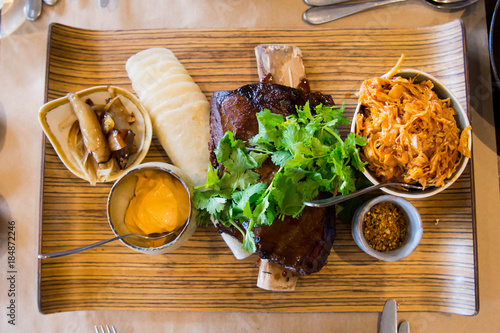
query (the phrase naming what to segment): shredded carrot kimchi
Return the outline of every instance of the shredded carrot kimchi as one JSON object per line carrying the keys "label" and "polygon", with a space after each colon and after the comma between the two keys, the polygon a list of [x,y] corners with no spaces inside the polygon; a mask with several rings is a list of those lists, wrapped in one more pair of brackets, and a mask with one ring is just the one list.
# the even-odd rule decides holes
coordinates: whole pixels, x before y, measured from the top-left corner
{"label": "shredded carrot kimchi", "polygon": [[424,187],[431,186],[443,186],[446,179],[450,178],[457,167],[462,156],[471,157],[468,145],[470,126],[461,131],[458,127],[454,117],[456,112],[450,105],[450,99],[440,100],[433,90],[433,85],[431,81],[414,82],[415,78],[408,79],[390,74],[388,78],[377,77],[363,82],[359,94],[359,100],[362,106],[355,120],[356,124],[356,134],[367,138],[367,144],[362,149],[362,158],[368,163],[367,167],[379,181],[394,181],[412,184],[419,183]]}

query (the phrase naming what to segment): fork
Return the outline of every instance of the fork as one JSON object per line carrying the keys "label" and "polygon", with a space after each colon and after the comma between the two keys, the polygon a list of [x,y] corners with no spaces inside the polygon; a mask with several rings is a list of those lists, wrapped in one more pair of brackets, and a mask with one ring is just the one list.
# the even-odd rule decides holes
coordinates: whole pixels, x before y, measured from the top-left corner
{"label": "fork", "polygon": [[113,325],[110,326],[110,327],[107,325],[104,326],[102,325],[98,328],[97,324],[95,327],[94,325],[95,331],[97,333],[116,333],[116,331]]}

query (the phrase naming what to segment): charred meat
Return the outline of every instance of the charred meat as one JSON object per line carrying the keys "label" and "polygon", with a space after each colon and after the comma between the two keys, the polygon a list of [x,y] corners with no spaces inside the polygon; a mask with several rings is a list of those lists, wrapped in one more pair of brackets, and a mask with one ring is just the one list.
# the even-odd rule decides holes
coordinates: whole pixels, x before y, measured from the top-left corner
{"label": "charred meat", "polygon": [[[220,167],[216,159],[214,151],[221,139],[227,131],[233,132],[236,139],[247,141],[258,133],[258,125],[256,114],[264,109],[268,109],[272,112],[286,116],[296,113],[296,106],[303,106],[308,102],[313,107],[320,104],[330,106],[334,105],[332,97],[323,94],[310,92],[305,84],[298,89],[266,82],[247,85],[233,91],[219,91],[214,93],[211,100],[210,137],[209,147],[211,162],[215,169]],[[308,275],[319,271],[325,264],[331,249],[335,235],[335,215],[331,209],[320,209],[306,207],[298,218],[286,216],[284,220],[277,219],[269,226],[262,226],[254,229],[256,248],[256,252],[261,258],[270,260],[300,275]],[[269,159],[259,169],[254,170],[261,175],[260,182],[269,183],[278,168]],[[241,233],[232,228],[226,227],[219,223],[218,228],[219,232],[226,232],[241,240]]]}

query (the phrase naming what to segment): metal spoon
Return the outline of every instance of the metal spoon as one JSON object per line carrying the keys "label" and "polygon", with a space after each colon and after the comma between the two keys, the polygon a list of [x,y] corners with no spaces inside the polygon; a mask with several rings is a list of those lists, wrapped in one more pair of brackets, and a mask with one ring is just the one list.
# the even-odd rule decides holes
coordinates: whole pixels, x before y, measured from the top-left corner
{"label": "metal spoon", "polygon": [[39,17],[41,13],[42,9],[42,0],[26,0],[23,10],[26,17],[29,21],[36,21]]}
{"label": "metal spoon", "polygon": [[305,3],[311,6],[324,6],[329,5],[336,4],[349,1],[350,0],[304,0]]}
{"label": "metal spoon", "polygon": [[[303,13],[303,20],[311,24],[322,24],[373,8],[398,2],[408,1],[406,0],[380,0],[378,1],[372,1],[359,3],[335,5],[336,4],[311,7]],[[455,2],[443,3],[437,1],[454,1],[452,0],[423,0],[428,4],[436,8],[451,10],[455,10],[464,8],[477,2],[479,0],[462,0]],[[345,0],[317,0],[317,3],[337,3],[342,2]]]}
{"label": "metal spoon", "polygon": [[56,4],[58,1],[59,0],[43,0],[43,2],[47,5],[51,6]]}
{"label": "metal spoon", "polygon": [[144,239],[150,240],[154,240],[161,239],[165,237],[173,234],[179,230],[175,230],[167,233],[156,234],[152,234],[148,236],[141,235],[137,234],[129,234],[118,236],[108,239],[94,243],[88,245],[73,249],[66,250],[38,255],[38,259],[54,258],[64,256],[81,252],[103,245],[107,243],[122,239],[128,237],[138,237]]}
{"label": "metal spoon", "polygon": [[321,208],[328,207],[348,200],[353,198],[367,193],[384,187],[403,187],[407,189],[422,190],[424,189],[420,186],[413,185],[402,183],[386,183],[382,184],[377,184],[347,195],[335,196],[330,198],[318,200],[311,201],[307,201],[303,202],[304,205],[312,207]]}
{"label": "metal spoon", "polygon": [[456,10],[462,9],[471,5],[477,2],[479,0],[425,0],[427,4],[431,6],[439,9]]}
{"label": "metal spoon", "polygon": [[336,4],[349,1],[350,0],[304,0],[305,3],[311,6],[324,6],[329,5]]}
{"label": "metal spoon", "polygon": [[465,0],[434,0],[431,2],[437,3],[450,4],[462,2]]}
{"label": "metal spoon", "polygon": [[[346,2],[351,0],[304,0],[305,3],[311,6],[323,6],[341,3]],[[435,0],[432,2],[439,3],[451,3],[462,2],[465,0]]]}
{"label": "metal spoon", "polygon": [[98,0],[99,6],[103,8],[107,6],[109,4],[109,0]]}

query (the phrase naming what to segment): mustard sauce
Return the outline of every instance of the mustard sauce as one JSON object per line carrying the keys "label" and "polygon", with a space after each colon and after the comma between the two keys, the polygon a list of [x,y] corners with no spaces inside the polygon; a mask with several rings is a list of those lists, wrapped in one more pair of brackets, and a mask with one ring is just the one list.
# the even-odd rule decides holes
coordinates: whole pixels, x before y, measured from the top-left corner
{"label": "mustard sauce", "polygon": [[135,195],[130,202],[125,215],[125,224],[132,233],[147,235],[154,233],[172,232],[182,226],[187,220],[190,213],[189,196],[184,186],[179,180],[168,174],[159,170],[145,170],[137,174],[138,179],[135,190]]}

